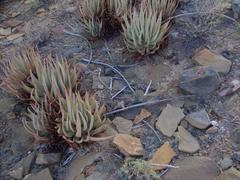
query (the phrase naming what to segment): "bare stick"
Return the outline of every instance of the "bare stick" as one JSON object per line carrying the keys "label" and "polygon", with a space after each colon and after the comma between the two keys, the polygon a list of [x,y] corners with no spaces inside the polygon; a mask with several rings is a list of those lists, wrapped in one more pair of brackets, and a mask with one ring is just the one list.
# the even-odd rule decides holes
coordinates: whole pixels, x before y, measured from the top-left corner
{"label": "bare stick", "polygon": [[121,112],[135,108],[141,107],[143,106],[157,104],[165,102],[168,102],[174,100],[188,98],[192,98],[197,96],[194,95],[188,95],[184,96],[181,96],[173,98],[158,100],[154,100],[145,102],[132,105],[130,105],[130,106],[119,109],[117,109],[113,111],[107,113],[104,115],[108,115],[107,116]]}
{"label": "bare stick", "polygon": [[161,139],[157,132],[155,130],[147,121],[143,120],[143,121],[154,133],[161,143]]}
{"label": "bare stick", "polygon": [[144,94],[145,97],[148,93],[152,83],[152,80],[150,80],[149,84]]}
{"label": "bare stick", "polygon": [[85,40],[87,43],[89,47],[90,50],[89,61],[90,59],[89,64],[92,60],[93,55],[91,43],[88,41],[88,39],[83,36],[79,34],[73,33],[69,31],[65,30],[63,30],[64,33],[70,35],[79,37]]}
{"label": "bare stick", "polygon": [[113,99],[119,95],[121,93],[128,87],[126,86],[124,87],[120,90],[114,95],[113,95],[111,99]]}
{"label": "bare stick", "polygon": [[152,166],[157,166],[171,168],[179,168],[179,166],[175,166],[167,164],[163,164],[151,163]]}
{"label": "bare stick", "polygon": [[110,50],[107,44],[107,41],[105,40],[104,39],[105,43],[105,47],[107,51],[110,61],[113,62],[113,58]]}
{"label": "bare stick", "polygon": [[101,76],[101,68],[98,73],[98,79],[101,84],[108,90],[110,90],[108,86],[102,81]]}
{"label": "bare stick", "polygon": [[115,73],[119,74],[119,75],[125,82],[131,91],[135,94],[135,93],[134,89],[133,89],[128,81],[119,70],[117,70],[114,66],[98,61],[91,61],[87,59],[84,58],[80,61],[83,61],[89,63],[95,64],[108,67],[112,69]]}

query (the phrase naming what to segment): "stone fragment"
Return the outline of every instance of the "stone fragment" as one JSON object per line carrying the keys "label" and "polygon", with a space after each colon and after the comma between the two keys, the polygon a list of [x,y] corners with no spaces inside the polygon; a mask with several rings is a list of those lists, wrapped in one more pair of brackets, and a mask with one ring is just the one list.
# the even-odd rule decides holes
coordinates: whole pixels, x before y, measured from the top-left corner
{"label": "stone fragment", "polygon": [[232,0],[232,9],[234,14],[234,18],[236,19],[240,18],[240,0]]}
{"label": "stone fragment", "polygon": [[101,156],[101,154],[100,153],[92,152],[83,156],[82,156],[79,154],[76,156],[69,166],[70,167],[67,167],[65,175],[64,180],[78,180],[78,178],[80,178],[79,180],[81,180],[83,169],[84,171],[84,168],[92,164],[95,160]]}
{"label": "stone fragment", "polygon": [[189,153],[193,153],[197,152],[200,148],[200,146],[198,142],[187,130],[180,126],[179,125],[177,135],[179,142],[178,149],[181,151]]}
{"label": "stone fragment", "polygon": [[9,26],[8,28],[0,28],[0,35],[5,36],[7,36],[11,34],[12,30]]}
{"label": "stone fragment", "polygon": [[199,96],[207,95],[218,89],[221,82],[221,81],[220,77],[218,73],[212,69],[208,67],[193,67],[195,68],[188,69],[182,72],[181,76],[179,81],[180,81],[178,86],[183,90],[191,94],[192,94],[201,95]]}
{"label": "stone fragment", "polygon": [[144,155],[144,149],[140,141],[141,140],[137,138],[127,134],[117,134],[114,138],[113,143],[117,146],[121,153],[122,153],[126,156],[140,156]]}
{"label": "stone fragment", "polygon": [[232,168],[228,170],[223,172],[220,176],[218,176],[217,180],[240,180],[240,171],[239,171],[236,169],[234,168]]}
{"label": "stone fragment", "polygon": [[140,114],[137,115],[134,120],[133,123],[136,124],[140,123],[140,122],[149,117],[152,115],[150,112],[145,109],[141,109],[141,110]]}
{"label": "stone fragment", "polygon": [[212,68],[214,70],[219,73],[223,73],[225,74],[229,72],[232,64],[231,61],[230,61],[221,55],[217,54],[216,54],[212,52],[208,49],[204,49],[196,53],[193,57],[193,59],[198,65],[205,66]]}
{"label": "stone fragment", "polygon": [[165,135],[169,137],[171,137],[174,133],[178,126],[178,125],[180,122],[185,116],[181,109],[181,108],[174,107],[169,104],[163,109],[163,110],[156,123],[156,128],[160,131]]}
{"label": "stone fragment", "polygon": [[15,170],[13,170],[9,172],[9,176],[13,177],[15,179],[22,179],[24,174],[24,170],[23,167],[20,167]]}
{"label": "stone fragment", "polygon": [[16,33],[14,34],[13,34],[7,37],[7,41],[8,40],[12,41],[17,39],[23,36],[25,33]]}
{"label": "stone fragment", "polygon": [[186,116],[185,119],[194,127],[195,127],[199,129],[205,129],[211,125],[211,122],[207,113],[205,110],[201,110],[203,111],[194,112]]}
{"label": "stone fragment", "polygon": [[177,155],[176,154],[174,150],[171,147],[169,142],[165,142],[153,155],[153,156],[150,161],[151,166],[152,165],[151,169],[156,170],[161,170],[165,168],[163,165],[169,164],[173,158],[173,157]]}
{"label": "stone fragment", "polygon": [[52,164],[59,163],[61,159],[61,154],[59,153],[51,153],[45,154],[39,153],[37,156],[36,160],[36,164],[42,165],[47,164]]}
{"label": "stone fragment", "polygon": [[213,180],[217,178],[217,177],[220,173],[220,171],[216,163],[210,159],[206,157],[185,157],[187,158],[177,160],[174,166],[178,166],[180,168],[172,168],[163,176],[164,180]]}
{"label": "stone fragment", "polygon": [[208,134],[214,134],[218,132],[218,128],[214,126],[213,126],[209,128],[208,128],[206,132]]}
{"label": "stone fragment", "polygon": [[233,164],[233,163],[232,159],[228,156],[224,156],[224,158],[220,160],[220,165],[223,171],[224,170],[229,169]]}
{"label": "stone fragment", "polygon": [[44,169],[39,172],[35,174],[29,174],[22,179],[24,180],[53,180],[52,176],[49,169],[47,168]]}
{"label": "stone fragment", "polygon": [[23,175],[27,175],[30,171],[32,165],[35,158],[35,154],[34,152],[32,153],[27,156],[23,158],[15,165],[13,170],[20,172],[21,172],[19,168],[22,168],[23,170]]}
{"label": "stone fragment", "polygon": [[126,119],[121,117],[116,117],[112,122],[116,127],[119,133],[123,133],[128,134],[130,133],[133,125],[132,121]]}

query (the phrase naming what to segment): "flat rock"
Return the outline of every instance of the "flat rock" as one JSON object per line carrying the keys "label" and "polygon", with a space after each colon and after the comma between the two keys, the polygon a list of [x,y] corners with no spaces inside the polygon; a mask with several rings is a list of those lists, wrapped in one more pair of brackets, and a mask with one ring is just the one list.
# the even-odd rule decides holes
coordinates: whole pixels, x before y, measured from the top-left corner
{"label": "flat rock", "polygon": [[36,160],[36,164],[42,165],[47,164],[52,164],[59,163],[61,159],[61,154],[59,153],[51,153],[45,154],[39,153],[37,156]]}
{"label": "flat rock", "polygon": [[137,115],[134,120],[133,123],[136,124],[140,123],[140,122],[149,117],[152,115],[150,112],[145,109],[141,109],[141,110],[140,114]]}
{"label": "flat rock", "polygon": [[218,73],[214,70],[208,67],[193,67],[195,68],[188,69],[182,72],[182,74],[181,74],[178,86],[183,90],[191,94],[192,94],[201,95],[199,96],[207,95],[219,88],[221,81],[221,80]]}
{"label": "flat rock", "polygon": [[218,176],[217,180],[240,180],[240,171],[239,171],[236,169],[234,168],[232,168],[228,170],[223,172],[220,176]]}
{"label": "flat rock", "polygon": [[214,126],[213,126],[209,128],[208,128],[206,132],[208,134],[214,134],[218,132],[218,128]]}
{"label": "flat rock", "polygon": [[160,131],[165,135],[169,137],[171,137],[174,133],[178,126],[178,125],[180,122],[185,116],[181,108],[179,108],[172,106],[169,103],[163,110],[160,115],[156,123],[156,128]]}
{"label": "flat rock", "polygon": [[220,171],[216,164],[210,159],[206,157],[188,157],[182,160],[178,159],[174,165],[174,166],[178,166],[181,168],[172,168],[163,176],[164,180],[214,180],[220,173]]}
{"label": "flat rock", "polygon": [[124,118],[120,117],[116,117],[112,122],[116,127],[119,133],[128,134],[130,133],[133,125],[133,122],[130,120],[128,120]]}
{"label": "flat rock", "polygon": [[101,156],[101,153],[92,152],[86,155],[82,156],[79,154],[77,155],[71,163],[69,167],[66,169],[66,173],[64,179],[65,180],[81,180],[82,174],[83,171],[85,167],[91,165],[95,160]]}
{"label": "flat rock", "polygon": [[115,144],[117,146],[121,153],[122,153],[126,156],[140,156],[144,155],[144,149],[141,143],[140,139],[137,138],[127,134],[118,134],[114,137],[113,144]]}
{"label": "flat rock", "polygon": [[[169,164],[173,158],[173,157],[177,155],[176,154],[174,150],[171,147],[169,142],[165,142],[153,155],[153,156],[150,161],[150,162],[152,165],[151,169],[156,170],[160,170],[164,169],[164,167],[159,165]],[[158,164],[159,166],[156,165]]]}
{"label": "flat rock", "polygon": [[30,174],[24,177],[23,180],[53,180],[52,176],[49,169],[47,168],[46,168],[41,171],[35,174]]}
{"label": "flat rock", "polygon": [[29,133],[27,132],[23,126],[20,125],[16,128],[15,126],[13,133],[12,132],[11,143],[11,148],[14,153],[15,154],[19,153],[26,152],[32,147],[34,140],[33,136]]}
{"label": "flat rock", "polygon": [[221,55],[217,54],[216,54],[212,52],[208,49],[204,49],[196,53],[193,57],[194,62],[195,62],[199,65],[203,66],[207,66],[211,68],[217,72],[219,73],[223,73],[225,74],[229,72],[232,64],[231,61],[230,61]]}
{"label": "flat rock", "polygon": [[233,162],[231,158],[232,157],[226,156],[224,156],[224,158],[220,160],[220,165],[223,171],[224,170],[229,169],[233,164]]}
{"label": "flat rock", "polygon": [[18,162],[17,163],[14,167],[15,172],[16,171],[20,171],[19,168],[22,168],[23,170],[23,175],[27,175],[30,171],[31,167],[33,164],[33,162],[35,158],[35,152],[33,152],[27,156],[23,158]]}
{"label": "flat rock", "polygon": [[12,109],[15,104],[16,106],[16,100],[12,98],[2,98],[0,101],[0,113],[6,113],[11,110],[11,107]]}
{"label": "flat rock", "polygon": [[5,36],[6,36],[10,35],[12,31],[11,28],[7,28],[3,29],[5,28],[0,28],[0,35]]}
{"label": "flat rock", "polygon": [[232,9],[234,14],[234,18],[236,19],[240,18],[240,0],[232,0]]}
{"label": "flat rock", "polygon": [[177,135],[179,139],[179,142],[178,149],[181,151],[189,153],[193,153],[197,152],[200,148],[200,146],[198,142],[187,130],[180,126],[179,125]]}
{"label": "flat rock", "polygon": [[20,167],[15,170],[13,170],[9,172],[9,176],[13,177],[15,179],[22,179],[24,174],[24,170],[23,167]]}
{"label": "flat rock", "polygon": [[203,111],[194,112],[186,116],[185,119],[194,127],[195,127],[199,129],[205,129],[211,125],[211,122],[207,113],[205,110],[201,110]]}

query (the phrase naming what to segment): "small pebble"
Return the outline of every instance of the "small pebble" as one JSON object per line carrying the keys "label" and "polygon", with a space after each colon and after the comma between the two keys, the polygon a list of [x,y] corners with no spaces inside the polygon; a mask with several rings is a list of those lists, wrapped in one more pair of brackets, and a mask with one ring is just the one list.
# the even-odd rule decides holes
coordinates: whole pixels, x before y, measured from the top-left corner
{"label": "small pebble", "polygon": [[226,156],[227,157],[225,157],[221,160],[220,161],[220,165],[222,169],[223,170],[224,170],[228,169],[232,166],[233,162],[231,158]]}
{"label": "small pebble", "polygon": [[208,129],[207,129],[206,133],[209,134],[214,134],[218,132],[218,128],[214,126],[212,127],[211,127]]}

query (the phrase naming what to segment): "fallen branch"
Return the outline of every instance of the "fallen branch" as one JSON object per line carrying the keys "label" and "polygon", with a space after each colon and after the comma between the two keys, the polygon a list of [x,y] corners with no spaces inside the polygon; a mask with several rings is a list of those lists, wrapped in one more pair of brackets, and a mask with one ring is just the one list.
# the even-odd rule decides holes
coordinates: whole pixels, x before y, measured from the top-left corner
{"label": "fallen branch", "polygon": [[142,106],[157,104],[165,102],[169,102],[169,101],[181,99],[190,98],[197,97],[194,95],[185,95],[187,96],[182,96],[165,99],[159,100],[154,100],[145,102],[132,105],[130,105],[130,106],[119,109],[117,109],[113,111],[109,112],[105,114],[107,116],[121,112],[135,108],[144,107]]}
{"label": "fallen branch", "polygon": [[167,164],[163,164],[151,163],[152,166],[157,166],[171,168],[179,168],[179,166],[175,166]]}
{"label": "fallen branch", "polygon": [[113,66],[106,63],[105,63],[98,61],[91,61],[87,59],[83,58],[82,60],[81,58],[81,61],[94,64],[108,67],[110,68],[116,73],[124,80],[126,84],[133,93],[135,94],[135,93],[134,89],[133,89],[128,81],[120,71]]}
{"label": "fallen branch", "polygon": [[155,130],[149,123],[144,120],[143,119],[144,124],[146,124],[154,133],[159,140],[161,144],[161,139],[157,132]]}
{"label": "fallen branch", "polygon": [[128,86],[124,86],[121,90],[119,90],[116,94],[111,97],[112,100],[125,90],[127,87]]}

